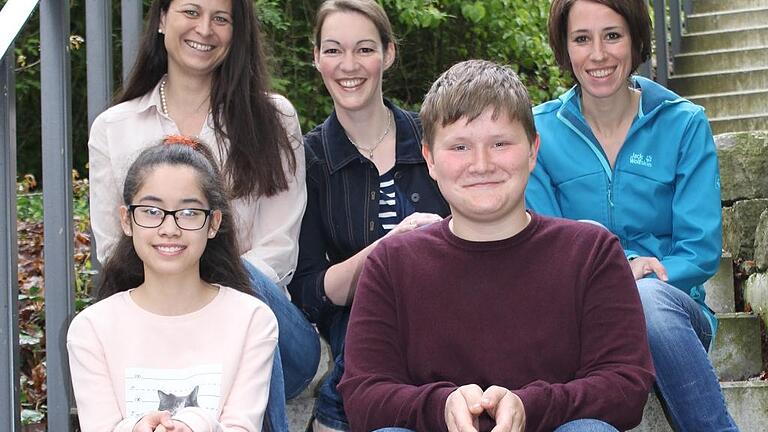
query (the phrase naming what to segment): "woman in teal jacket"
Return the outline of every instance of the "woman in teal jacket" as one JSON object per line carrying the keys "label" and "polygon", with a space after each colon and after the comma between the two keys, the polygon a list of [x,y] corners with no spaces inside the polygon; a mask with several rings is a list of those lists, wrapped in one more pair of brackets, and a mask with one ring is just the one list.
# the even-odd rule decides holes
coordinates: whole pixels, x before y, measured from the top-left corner
{"label": "woman in teal jacket", "polygon": [[549,14],[549,42],[561,67],[571,73],[579,83],[559,98],[534,107],[534,119],[542,140],[537,163],[526,190],[527,205],[538,213],[572,219],[597,221],[619,237],[635,276],[643,304],[657,377],[656,388],[677,431],[732,431],[737,429],[727,409],[714,371],[706,353],[716,329],[716,319],[705,303],[704,282],[715,274],[721,253],[721,219],[718,162],[712,135],[704,110],[649,79],[629,75],[649,57],[650,21],[645,0],[554,0]]}

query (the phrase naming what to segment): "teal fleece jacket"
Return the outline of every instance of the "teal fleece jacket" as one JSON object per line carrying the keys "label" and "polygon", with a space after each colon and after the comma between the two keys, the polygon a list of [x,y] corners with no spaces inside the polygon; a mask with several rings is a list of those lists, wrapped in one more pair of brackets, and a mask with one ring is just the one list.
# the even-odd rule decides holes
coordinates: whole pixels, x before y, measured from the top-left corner
{"label": "teal fleece jacket", "polygon": [[533,109],[536,128],[542,139],[537,163],[526,190],[526,203],[532,210],[545,215],[597,221],[618,236],[628,258],[639,256],[657,257],[667,270],[670,284],[686,292],[701,305],[709,317],[714,331],[717,321],[704,303],[705,293],[702,284],[716,273],[722,248],[720,190],[718,162],[712,133],[703,109],[653,81],[640,77],[631,77],[631,84],[641,91],[639,110],[612,167],[581,112],[580,89],[576,86],[557,99],[539,105]]}

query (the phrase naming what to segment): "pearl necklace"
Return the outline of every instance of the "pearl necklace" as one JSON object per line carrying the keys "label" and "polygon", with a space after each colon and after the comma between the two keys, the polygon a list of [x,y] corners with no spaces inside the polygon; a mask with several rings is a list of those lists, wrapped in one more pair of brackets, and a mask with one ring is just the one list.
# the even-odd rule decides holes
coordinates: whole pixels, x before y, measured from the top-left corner
{"label": "pearl necklace", "polygon": [[168,111],[166,95],[165,90],[167,79],[163,79],[163,80],[160,85],[159,90],[161,102],[161,110],[164,115],[168,116]]}
{"label": "pearl necklace", "polygon": [[363,147],[359,145],[353,140],[349,136],[345,130],[345,135],[350,142],[361,152],[367,152],[368,156],[368,159],[373,159],[373,153],[376,149],[383,141],[383,140],[390,132],[393,120],[393,113],[389,110],[387,110],[388,114],[388,121],[387,126],[385,130],[382,135],[378,138],[373,146],[369,147]]}

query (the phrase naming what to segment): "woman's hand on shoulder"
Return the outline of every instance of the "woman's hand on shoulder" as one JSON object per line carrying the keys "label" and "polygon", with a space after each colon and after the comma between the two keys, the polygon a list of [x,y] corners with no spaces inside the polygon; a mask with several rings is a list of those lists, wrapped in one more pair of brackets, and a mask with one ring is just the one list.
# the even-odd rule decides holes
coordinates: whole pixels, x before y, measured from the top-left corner
{"label": "woman's hand on shoulder", "polygon": [[421,213],[417,212],[408,216],[404,219],[388,233],[385,236],[385,237],[411,231],[430,224],[441,221],[443,218],[437,214],[429,213]]}
{"label": "woman's hand on shoulder", "polygon": [[657,258],[653,257],[641,257],[632,258],[629,262],[635,280],[639,280],[652,273],[655,273],[658,279],[665,282],[669,279],[665,268]]}

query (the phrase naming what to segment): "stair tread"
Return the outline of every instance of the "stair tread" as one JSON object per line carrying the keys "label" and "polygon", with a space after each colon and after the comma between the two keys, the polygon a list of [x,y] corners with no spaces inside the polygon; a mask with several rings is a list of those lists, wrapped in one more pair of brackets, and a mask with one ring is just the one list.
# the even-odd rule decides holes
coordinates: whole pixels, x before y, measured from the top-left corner
{"label": "stair tread", "polygon": [[742,48],[726,48],[713,50],[703,51],[694,51],[676,54],[675,58],[691,57],[695,56],[732,53],[750,51],[763,50],[768,49],[768,45],[763,45],[761,46],[750,47]]}
{"label": "stair tread", "polygon": [[757,118],[764,118],[762,117],[768,118],[768,112],[763,112],[765,113],[750,114],[731,116],[727,116],[712,118],[711,116],[709,119],[710,122],[720,121],[737,120]]}
{"label": "stair tread", "polygon": [[768,7],[753,7],[747,8],[738,9],[723,11],[719,11],[700,13],[688,14],[686,18],[702,18],[720,15],[728,15],[744,13],[756,12],[761,11],[768,10]]}
{"label": "stair tread", "polygon": [[768,30],[768,25],[762,25],[758,26],[750,26],[732,29],[714,30],[699,32],[685,33],[682,38],[693,38],[699,36],[705,36],[723,34],[742,32],[748,31],[761,30]]}
{"label": "stair tread", "polygon": [[764,93],[768,93],[768,88],[762,88],[760,89],[756,89],[744,90],[729,92],[711,93],[707,94],[689,95],[685,96],[685,98],[691,100],[716,97],[742,96]]}
{"label": "stair tread", "polygon": [[686,74],[673,75],[669,78],[672,80],[686,78],[707,77],[718,75],[733,74],[740,73],[759,72],[768,71],[768,67],[758,67],[754,68],[748,68],[734,69],[715,71],[702,72]]}
{"label": "stair tread", "polygon": [[718,319],[736,318],[757,318],[757,315],[751,312],[726,312],[722,313],[716,313],[716,315]]}

